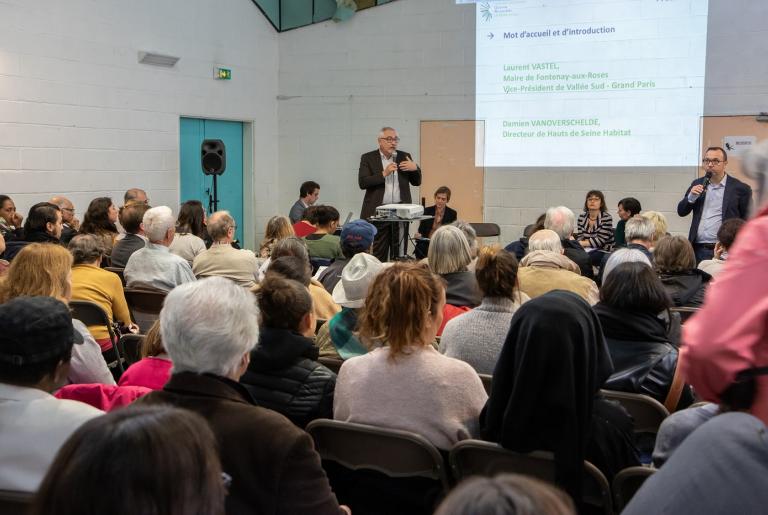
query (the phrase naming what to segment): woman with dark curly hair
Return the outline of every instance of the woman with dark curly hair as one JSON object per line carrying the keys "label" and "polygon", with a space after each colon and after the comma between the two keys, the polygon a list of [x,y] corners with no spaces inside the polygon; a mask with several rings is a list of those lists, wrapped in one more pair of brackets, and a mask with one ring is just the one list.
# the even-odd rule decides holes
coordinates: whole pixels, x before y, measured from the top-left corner
{"label": "woman with dark curly hair", "polygon": [[118,211],[110,197],[98,197],[91,201],[85,214],[79,232],[82,234],[91,234],[95,235],[102,245],[106,256],[111,256],[112,249],[118,234],[116,223],[118,219]]}

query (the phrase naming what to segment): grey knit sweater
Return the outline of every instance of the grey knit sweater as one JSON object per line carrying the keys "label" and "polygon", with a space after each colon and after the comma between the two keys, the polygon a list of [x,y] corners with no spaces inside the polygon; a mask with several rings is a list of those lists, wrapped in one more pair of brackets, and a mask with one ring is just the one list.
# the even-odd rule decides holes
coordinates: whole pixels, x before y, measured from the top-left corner
{"label": "grey knit sweater", "polygon": [[501,350],[507,335],[513,315],[522,302],[529,300],[528,296],[521,292],[515,295],[521,302],[514,301],[506,298],[492,297],[485,297],[480,305],[468,312],[454,318],[446,324],[440,342],[439,351],[443,354],[466,362],[472,366],[477,373],[492,375]]}

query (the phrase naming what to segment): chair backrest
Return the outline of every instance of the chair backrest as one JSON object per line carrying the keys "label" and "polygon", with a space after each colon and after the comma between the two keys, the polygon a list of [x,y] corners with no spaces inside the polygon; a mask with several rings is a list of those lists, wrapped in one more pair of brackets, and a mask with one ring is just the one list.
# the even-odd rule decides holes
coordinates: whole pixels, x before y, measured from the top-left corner
{"label": "chair backrest", "polygon": [[130,365],[140,360],[141,350],[145,336],[137,334],[127,334],[121,336],[118,342],[118,346],[120,351],[121,356],[125,359],[126,365]]}
{"label": "chair backrest", "polygon": [[319,357],[317,361],[335,373],[338,374],[340,368],[344,361],[342,359],[330,357]]}
{"label": "chair backrest", "polygon": [[472,226],[476,233],[476,236],[481,238],[484,237],[496,237],[500,236],[501,231],[499,225],[495,223],[470,223],[470,226]]}
{"label": "chair backrest", "polygon": [[74,300],[69,302],[69,306],[72,311],[72,317],[80,321],[87,326],[103,326],[107,328],[110,341],[112,342],[113,355],[108,350],[107,353],[110,357],[106,358],[108,362],[109,367],[117,370],[121,375],[124,370],[122,362],[122,356],[118,347],[118,337],[114,325],[110,320],[109,317],[102,307],[95,303],[88,301],[82,301]]}
{"label": "chair backrest", "polygon": [[620,513],[629,502],[649,476],[656,472],[656,469],[642,466],[636,466],[624,469],[617,474],[613,479],[612,488],[616,512]]}
{"label": "chair backrest", "polygon": [[478,374],[482,382],[484,388],[487,394],[490,396],[491,392],[492,380],[492,375],[484,374]]}
{"label": "chair backrest", "polygon": [[145,333],[158,318],[164,302],[167,292],[162,290],[145,288],[125,288],[124,290],[126,299],[133,321],[139,325],[142,333]]}
{"label": "chair backrest", "polygon": [[0,490],[0,515],[22,515],[28,512],[32,504],[34,498],[34,494],[30,492],[26,492],[6,490]]}
{"label": "chair backrest", "polygon": [[449,487],[445,463],[439,451],[422,436],[410,432],[326,419],[316,419],[307,426],[306,431],[313,437],[317,451],[323,459],[335,462],[352,470],[364,469],[375,470],[391,477],[426,477],[440,482],[447,493]]}
{"label": "chair backrest", "polygon": [[116,274],[120,277],[123,287],[127,286],[126,285],[126,281],[124,275],[124,268],[116,267],[108,266],[110,267],[105,267],[105,270],[112,272]]}
{"label": "chair backrest", "polygon": [[[450,464],[454,478],[458,481],[471,475],[492,476],[501,473],[516,473],[531,476],[551,484],[555,484],[555,465],[553,453],[538,451],[525,454],[505,449],[494,443],[476,440],[465,440],[456,444],[450,452]],[[593,464],[584,461],[584,487],[583,502],[599,508],[607,515],[613,515],[613,503],[609,483],[603,474]]]}
{"label": "chair backrest", "polygon": [[619,402],[630,414],[634,419],[635,424],[634,431],[638,433],[658,433],[659,427],[665,418],[669,416],[668,410],[659,402],[651,397],[639,394],[606,390],[601,390],[601,394],[607,399]]}

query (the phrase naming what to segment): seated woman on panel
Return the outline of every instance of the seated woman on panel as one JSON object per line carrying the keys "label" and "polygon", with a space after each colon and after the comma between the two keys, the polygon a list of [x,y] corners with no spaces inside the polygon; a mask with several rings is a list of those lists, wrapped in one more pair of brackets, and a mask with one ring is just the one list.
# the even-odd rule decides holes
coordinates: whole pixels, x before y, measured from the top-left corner
{"label": "seated woman on panel", "polygon": [[614,231],[612,217],[608,211],[603,193],[598,190],[592,190],[587,193],[583,212],[579,215],[577,223],[576,239],[590,254],[594,266],[599,266],[603,253],[611,250],[614,242]]}
{"label": "seated woman on panel", "polygon": [[624,467],[640,465],[633,441],[633,420],[622,407],[602,398],[598,391],[614,371],[597,316],[585,301],[574,293],[556,290],[531,300],[519,308],[514,316],[494,373],[491,395],[481,417],[482,439],[498,443],[508,449],[526,453],[536,450],[549,451],[554,454],[556,483],[572,496],[578,505],[582,497],[583,461],[588,460],[600,469],[609,480]]}
{"label": "seated woman on panel", "polygon": [[418,260],[427,257],[428,248],[430,239],[436,230],[444,225],[448,225],[457,220],[457,212],[449,207],[447,205],[451,198],[451,190],[446,186],[441,186],[435,191],[434,198],[434,205],[424,208],[424,216],[432,216],[433,218],[421,221],[414,236],[417,242],[414,254]]}

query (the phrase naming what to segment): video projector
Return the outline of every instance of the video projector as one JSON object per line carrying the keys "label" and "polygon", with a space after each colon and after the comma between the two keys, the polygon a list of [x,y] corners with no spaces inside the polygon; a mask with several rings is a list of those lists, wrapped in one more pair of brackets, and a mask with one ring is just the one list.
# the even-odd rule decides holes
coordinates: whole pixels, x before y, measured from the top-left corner
{"label": "video projector", "polygon": [[395,217],[403,219],[413,219],[422,216],[424,212],[423,206],[416,204],[385,204],[376,208],[377,217]]}

